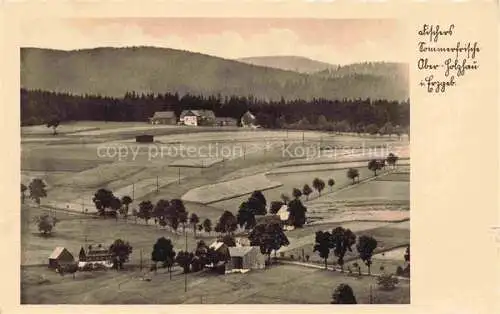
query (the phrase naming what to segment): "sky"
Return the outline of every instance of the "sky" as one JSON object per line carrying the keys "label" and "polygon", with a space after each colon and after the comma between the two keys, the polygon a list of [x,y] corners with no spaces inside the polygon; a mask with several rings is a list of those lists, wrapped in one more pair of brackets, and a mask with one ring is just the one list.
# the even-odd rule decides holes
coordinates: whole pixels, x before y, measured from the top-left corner
{"label": "sky", "polygon": [[68,50],[101,47],[153,46],[187,50],[232,59],[257,56],[272,56],[289,55],[300,56],[334,64],[345,64],[368,61],[382,61],[405,62],[405,32],[402,21],[386,19],[382,20],[351,19],[266,19],[248,18],[244,19],[226,18],[98,18],[94,19],[57,19],[32,21],[21,25],[21,46]]}

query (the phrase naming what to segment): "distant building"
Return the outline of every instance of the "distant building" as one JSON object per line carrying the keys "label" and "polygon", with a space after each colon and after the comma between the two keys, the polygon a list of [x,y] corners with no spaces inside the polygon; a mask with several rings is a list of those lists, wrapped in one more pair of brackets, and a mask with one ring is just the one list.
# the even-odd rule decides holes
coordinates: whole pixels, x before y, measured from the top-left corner
{"label": "distant building", "polygon": [[151,124],[177,125],[177,117],[174,111],[161,111],[159,112],[155,112],[153,116],[150,119]]}
{"label": "distant building", "polygon": [[248,111],[244,113],[240,120],[242,128],[243,127],[254,127],[256,124],[256,117],[249,111]]}
{"label": "distant building", "polygon": [[234,118],[230,117],[216,117],[216,122],[217,126],[238,126],[238,120]]}
{"label": "distant building", "polygon": [[154,136],[152,135],[140,135],[136,136],[136,142],[139,143],[150,143],[154,142]]}
{"label": "distant building", "polygon": [[74,257],[66,248],[62,247],[56,247],[52,253],[49,257],[49,268],[53,268],[54,269],[58,268],[58,266],[63,266],[74,263]]}
{"label": "distant building", "polygon": [[99,244],[97,245],[90,245],[86,247],[88,248],[81,247],[79,255],[79,266],[81,267],[87,263],[95,263],[102,264],[106,266],[112,266],[112,254],[109,250],[109,248]]}
{"label": "distant building", "polygon": [[230,259],[226,265],[226,273],[235,272],[246,272],[252,269],[261,269],[265,268],[265,264],[266,258],[260,251],[260,247],[256,246],[241,246],[239,247],[229,247]]}
{"label": "distant building", "polygon": [[212,110],[185,110],[181,112],[180,119],[180,123],[185,125],[192,126],[212,126],[216,124],[216,116]]}

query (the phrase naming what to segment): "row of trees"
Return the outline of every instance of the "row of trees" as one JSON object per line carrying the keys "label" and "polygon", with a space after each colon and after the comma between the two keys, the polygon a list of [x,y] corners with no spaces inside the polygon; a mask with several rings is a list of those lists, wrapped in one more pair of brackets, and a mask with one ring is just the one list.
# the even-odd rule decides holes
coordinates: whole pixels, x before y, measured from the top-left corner
{"label": "row of trees", "polygon": [[329,232],[320,231],[316,232],[315,243],[313,250],[314,252],[318,252],[319,256],[324,259],[325,269],[327,268],[327,261],[332,250],[335,257],[337,257],[337,263],[343,271],[344,262],[344,258],[347,252],[352,252],[352,246],[357,242],[356,249],[361,260],[365,263],[368,268],[368,273],[370,274],[373,254],[378,244],[376,240],[371,236],[363,235],[357,239],[356,235],[349,229],[345,229],[342,227],[338,227]]}
{"label": "row of trees", "polygon": [[[219,95],[205,96],[186,94],[182,96],[176,93],[154,94],[146,94],[128,93],[121,98],[115,98],[96,95],[85,95],[81,96],[37,90],[29,90],[21,89],[21,117],[22,125],[44,124],[57,118],[58,121],[94,120],[101,121],[145,121],[157,111],[172,110],[178,115],[185,109],[206,109],[213,110],[217,116],[225,116],[239,119],[248,109],[256,115],[259,125],[270,128],[317,128],[341,132],[354,131],[373,133],[374,126],[379,132],[385,126],[384,133],[388,132],[396,134],[404,132],[409,124],[409,101],[402,102],[382,100],[358,99],[331,100],[323,99],[284,101],[270,101],[260,100],[253,97],[223,97]],[[389,125],[393,126],[394,130],[390,131]]]}

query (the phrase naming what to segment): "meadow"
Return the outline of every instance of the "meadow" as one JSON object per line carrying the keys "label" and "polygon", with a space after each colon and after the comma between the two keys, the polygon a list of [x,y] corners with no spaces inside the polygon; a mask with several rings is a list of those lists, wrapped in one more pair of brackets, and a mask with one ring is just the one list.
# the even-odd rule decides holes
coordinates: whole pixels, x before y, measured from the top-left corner
{"label": "meadow", "polygon": [[[201,304],[329,304],[334,288],[341,283],[349,284],[352,288],[359,304],[370,304],[370,289],[373,304],[410,304],[410,287],[408,282],[402,280],[394,291],[385,291],[377,289],[376,278],[364,276],[360,277],[351,277],[337,272],[306,268],[292,265],[277,265],[263,270],[257,270],[242,274],[234,274],[223,276],[210,273],[196,273],[187,275],[187,292],[184,292],[184,276],[176,272],[170,281],[168,274],[162,271],[149,276],[152,281],[143,281],[141,272],[132,270],[119,272],[111,271],[91,274],[79,273],[74,280],[70,275],[62,277],[44,269],[28,268],[22,269],[22,286],[21,303],[27,304]],[[87,286],[91,280],[92,286]]]}
{"label": "meadow", "polygon": [[[341,274],[291,265],[279,265],[263,271],[252,271],[244,275],[218,276],[204,273],[190,274],[188,294],[183,293],[183,277],[176,268],[172,282],[164,285],[168,277],[160,271],[148,282],[140,280],[144,274],[137,269],[141,262],[148,269],[153,243],[161,236],[171,238],[177,250],[184,250],[186,244],[183,234],[155,226],[152,220],[147,227],[142,220],[106,219],[77,214],[84,209],[95,211],[91,196],[100,188],[108,188],[118,196],[134,196],[130,209],[136,208],[143,199],[155,203],[160,199],[184,198],[187,211],[196,214],[202,219],[209,218],[215,223],[225,209],[236,214],[239,206],[254,189],[262,189],[268,203],[280,199],[282,192],[291,196],[293,188],[302,188],[307,182],[312,188],[312,180],[317,177],[326,181],[332,177],[336,184],[330,189],[327,185],[321,195],[316,191],[301,199],[308,208],[308,216],[316,219],[303,228],[286,232],[291,244],[280,250],[286,259],[301,256],[303,249],[314,264],[323,262],[313,250],[315,231],[333,229],[336,225],[349,228],[358,234],[372,234],[379,242],[378,252],[409,244],[409,161],[401,160],[400,168],[382,170],[376,178],[367,167],[367,161],[356,161],[348,156],[333,161],[324,157],[314,159],[283,155],[283,143],[293,147],[310,146],[318,143],[359,146],[392,143],[404,148],[405,143],[395,138],[344,135],[322,132],[307,132],[228,129],[214,131],[213,127],[188,128],[171,126],[156,128],[138,123],[78,123],[61,125],[58,136],[51,135],[52,130],[42,126],[22,128],[21,182],[27,185],[34,178],[42,178],[47,184],[47,198],[42,199],[42,208],[37,208],[29,199],[21,209],[22,283],[22,303],[46,304],[55,303],[115,304],[120,303],[329,303],[333,288],[340,282],[350,283],[361,303],[368,303],[369,284],[375,285],[375,279],[368,277],[358,279]],[[45,267],[49,255],[56,246],[65,246],[75,255],[84,244],[98,243],[109,244],[118,237],[129,241],[134,249],[126,272],[78,273],[76,277],[56,275]],[[198,149],[213,145],[224,147],[244,147],[245,154],[223,159],[161,154],[161,146],[186,145]],[[409,303],[409,285],[402,282],[395,292],[376,292],[374,300],[380,303]],[[61,219],[51,236],[45,237],[40,235],[33,221],[36,216],[49,212]],[[383,263],[391,272],[401,263],[396,252],[385,258],[374,258],[374,271]],[[191,251],[198,240],[213,241],[217,235],[200,233],[196,239],[188,231],[187,244]],[[155,134],[155,144],[136,144],[133,137],[146,131]],[[103,148],[128,149],[125,157],[100,155],[98,150]],[[350,167],[356,167],[360,174],[360,183],[353,186],[345,171]],[[157,155],[151,159],[151,151],[156,149]],[[49,211],[51,207],[67,210]],[[305,294],[304,289],[315,291]],[[354,262],[357,256],[349,255]],[[91,282],[93,289],[87,289]]]}

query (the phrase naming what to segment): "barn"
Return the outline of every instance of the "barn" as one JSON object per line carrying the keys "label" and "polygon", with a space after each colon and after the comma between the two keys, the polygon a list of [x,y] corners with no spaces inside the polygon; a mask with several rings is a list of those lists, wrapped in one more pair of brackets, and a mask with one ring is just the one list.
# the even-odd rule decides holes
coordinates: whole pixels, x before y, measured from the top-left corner
{"label": "barn", "polygon": [[266,258],[260,251],[260,247],[256,246],[242,246],[240,247],[229,247],[230,259],[226,265],[226,273],[237,272],[246,272],[252,269],[261,269],[265,268],[265,264]]}
{"label": "barn", "polygon": [[161,111],[159,112],[155,112],[153,116],[150,119],[151,124],[155,124],[155,125],[159,124],[168,125],[173,125],[177,124],[177,117],[174,111]]}
{"label": "barn", "polygon": [[49,257],[49,268],[55,269],[59,266],[63,266],[74,263],[74,257],[66,248],[62,247],[56,247],[52,253]]}
{"label": "barn", "polygon": [[144,135],[140,135],[136,136],[136,142],[139,143],[152,143],[154,141],[154,137],[153,135],[149,135],[143,134]]}

